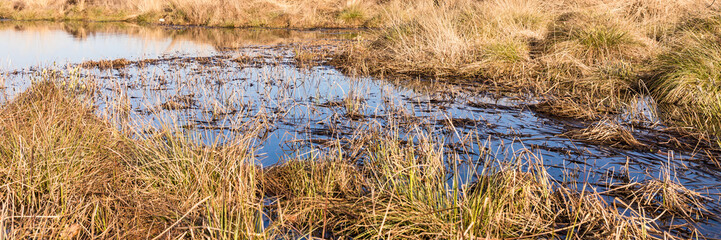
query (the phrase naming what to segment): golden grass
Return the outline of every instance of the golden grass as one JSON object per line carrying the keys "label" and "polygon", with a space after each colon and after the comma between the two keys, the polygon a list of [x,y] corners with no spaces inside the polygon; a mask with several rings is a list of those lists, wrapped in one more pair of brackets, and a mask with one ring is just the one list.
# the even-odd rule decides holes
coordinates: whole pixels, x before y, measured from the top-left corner
{"label": "golden grass", "polygon": [[253,156],[243,142],[239,141],[234,146],[218,149],[194,144],[190,141],[169,132],[143,139],[131,140],[108,123],[94,116],[92,108],[52,83],[44,82],[36,85],[1,109],[0,126],[0,182],[4,183],[0,195],[3,200],[0,225],[2,238],[101,238],[132,239],[193,234],[215,238],[256,237],[262,234],[260,197],[256,195],[255,165],[249,163]]}
{"label": "golden grass", "polygon": [[718,42],[721,24],[718,20],[719,6],[693,0],[677,1],[642,0],[630,1],[607,0],[603,1],[517,1],[513,0],[481,1],[455,0],[392,2],[385,7],[383,28],[376,31],[378,36],[345,50],[333,63],[350,73],[388,75],[400,74],[433,78],[472,78],[481,83],[510,92],[534,93],[548,101],[540,110],[555,115],[588,119],[599,119],[610,114],[617,114],[639,94],[650,94],[661,104],[692,105],[694,114],[686,116],[703,115],[707,117],[695,120],[693,126],[700,132],[719,128],[703,119],[719,119],[719,90],[717,82]]}
{"label": "golden grass", "polygon": [[129,225],[142,219],[139,213],[128,210],[139,206],[139,202],[133,200],[133,189],[125,186],[133,181],[121,154],[128,151],[128,140],[113,133],[112,127],[93,116],[89,108],[74,100],[66,97],[51,84],[42,84],[34,87],[3,108],[0,122],[2,171],[0,176],[3,187],[1,195],[3,199],[3,234],[10,238],[21,238],[33,236],[44,236],[55,238],[80,236],[119,237],[133,234]]}
{"label": "golden grass", "polygon": [[260,26],[267,27],[291,27],[302,28],[325,27],[357,27],[372,24],[372,18],[375,13],[376,2],[369,0],[292,0],[288,1],[264,0],[239,1],[235,0],[210,1],[204,0],[115,0],[111,1],[79,0],[68,1],[62,0],[17,0],[9,4],[4,4],[0,9],[0,17],[22,20],[52,19],[57,20],[133,21],[144,23],[161,24],[202,25],[228,27]]}
{"label": "golden grass", "polygon": [[[0,109],[0,196],[4,200],[0,207],[0,238],[78,238],[157,239],[161,238],[216,239],[244,239],[316,237],[347,237],[357,239],[397,238],[410,239],[440,238],[444,239],[565,237],[571,239],[653,239],[664,234],[643,211],[618,209],[595,192],[585,189],[575,189],[559,183],[549,176],[540,157],[527,149],[515,152],[507,159],[497,157],[486,144],[480,143],[479,165],[471,168],[460,163],[457,152],[447,150],[441,137],[435,137],[417,128],[405,140],[399,139],[397,127],[363,129],[363,134],[346,146],[332,145],[287,157],[288,161],[264,169],[254,164],[255,154],[250,146],[259,133],[251,131],[237,134],[226,144],[198,144],[172,126],[166,126],[153,133],[121,132],[107,122],[94,116],[92,107],[81,100],[84,92],[68,86],[42,81]],[[683,187],[673,178],[666,177],[660,182],[636,183],[646,194],[628,203],[655,206],[681,218],[695,218],[705,211],[702,197]],[[58,82],[73,82],[51,74],[45,74],[45,78]]]}
{"label": "golden grass", "polygon": [[[379,27],[366,39],[361,38],[331,62],[338,67],[352,73],[386,75],[406,75],[439,78],[470,78],[507,91],[522,91],[550,97],[549,102],[562,103],[546,112],[563,116],[593,118],[620,111],[635,94],[651,94],[660,104],[691,105],[694,114],[684,117],[701,116],[719,120],[720,104],[717,72],[720,5],[698,0],[665,1],[661,0],[605,1],[577,0],[530,1],[512,0],[477,1],[467,0],[374,1],[370,0],[262,0],[242,1],[230,0],[216,1],[194,0],[122,0],[106,1],[82,0],[67,1],[53,0],[17,0],[0,8],[0,16],[16,19],[73,19],[134,21],[146,23],[178,24],[235,27],[251,26],[312,28],[317,27]],[[239,45],[231,37],[217,31],[209,38],[219,47]],[[694,125],[701,132],[719,128],[718,124],[711,124],[703,119],[693,119]],[[299,62],[311,62],[312,54],[300,49],[296,53]],[[595,106],[596,113],[581,113],[576,110]]]}
{"label": "golden grass", "polygon": [[584,129],[575,130],[562,134],[566,137],[604,144],[616,147],[637,148],[642,148],[647,146],[639,141],[632,135],[632,129],[622,125],[615,121],[610,119],[603,119]]}
{"label": "golden grass", "polygon": [[683,29],[680,37],[672,46],[671,50],[661,55],[655,63],[658,77],[648,83],[656,98],[665,103],[696,106],[716,115],[721,114],[721,92],[721,75],[719,71],[721,67],[721,45],[717,43],[721,37],[721,21],[716,17],[706,19],[694,19],[699,22],[692,28]]}
{"label": "golden grass", "polygon": [[522,238],[564,236],[571,238],[627,238],[654,239],[648,233],[654,231],[648,219],[641,217],[624,217],[593,193],[575,190],[555,184],[548,176],[543,167],[532,162],[539,160],[530,152],[519,154],[516,164],[499,159],[499,166],[485,165],[474,181],[461,178],[461,170],[456,165],[446,166],[443,146],[433,143],[430,137],[421,135],[419,144],[405,145],[391,137],[366,141],[368,158],[359,167],[339,161],[344,155],[333,155],[326,159],[289,162],[270,169],[265,179],[276,189],[284,189],[274,195],[280,197],[276,209],[277,214],[286,213],[284,222],[294,224],[302,220],[299,230],[315,232],[318,237],[331,232],[335,236],[352,236],[356,239],[396,238],[405,239],[417,239]]}

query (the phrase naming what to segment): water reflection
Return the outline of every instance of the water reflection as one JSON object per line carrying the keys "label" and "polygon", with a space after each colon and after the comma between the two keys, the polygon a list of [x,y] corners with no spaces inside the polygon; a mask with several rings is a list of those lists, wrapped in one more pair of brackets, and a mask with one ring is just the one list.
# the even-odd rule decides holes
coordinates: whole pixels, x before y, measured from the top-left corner
{"label": "water reflection", "polygon": [[61,22],[28,22],[0,21],[0,70],[9,70],[24,69],[35,66],[47,66],[55,64],[78,63],[82,61],[125,58],[130,59],[140,59],[182,55],[193,56],[211,56],[221,52],[249,46],[282,44],[323,39],[339,39],[352,37],[353,33],[334,31],[299,31],[284,29],[234,29],[191,27],[142,26],[125,23]]}

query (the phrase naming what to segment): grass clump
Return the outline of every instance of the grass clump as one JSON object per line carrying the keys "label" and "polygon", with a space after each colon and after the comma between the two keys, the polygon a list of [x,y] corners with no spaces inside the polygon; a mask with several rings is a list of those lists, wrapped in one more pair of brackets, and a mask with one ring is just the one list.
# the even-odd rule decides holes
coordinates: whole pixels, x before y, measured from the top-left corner
{"label": "grass clump", "polygon": [[643,45],[639,39],[633,35],[633,29],[621,19],[614,18],[614,16],[597,15],[592,13],[576,12],[571,12],[562,14],[556,18],[554,22],[550,25],[548,34],[544,40],[550,55],[559,52],[568,52],[570,56],[579,59],[583,64],[590,65],[597,63],[602,63],[612,59],[630,59],[642,54],[640,51]]}
{"label": "grass clump", "polygon": [[646,147],[646,145],[638,141],[633,135],[631,130],[615,121],[608,119],[604,119],[585,129],[573,130],[563,134],[568,137],[593,142],[605,144],[616,147],[637,148],[641,148]]}
{"label": "grass clump", "polygon": [[718,110],[721,109],[721,45],[716,41],[698,38],[691,42],[685,42],[677,47],[677,50],[661,55],[658,60],[658,78],[650,81],[649,85],[657,100],[662,103],[676,104],[697,106],[715,115],[721,114]]}
{"label": "grass clump", "polygon": [[[479,76],[484,72],[492,76],[499,76],[506,73],[518,74],[516,70],[520,70],[528,58],[527,38],[540,35],[542,23],[546,19],[532,7],[538,2],[513,1],[495,2],[480,2],[460,0],[448,1],[430,1],[400,2],[391,2],[386,8],[388,12],[384,17],[385,28],[378,32],[378,38],[371,43],[348,51],[341,55],[342,65],[362,64],[361,72],[367,73],[410,74],[436,77]],[[524,31],[518,35],[509,29]]]}
{"label": "grass clump", "polygon": [[55,238],[106,238],[135,239],[139,238],[191,236],[217,238],[253,238],[263,236],[260,197],[257,193],[255,167],[250,160],[253,156],[240,138],[232,147],[218,148],[198,145],[171,132],[139,139],[131,139],[110,124],[94,115],[93,110],[80,96],[62,89],[51,82],[40,82],[1,109],[0,126],[0,180],[5,185],[0,191],[0,196],[5,200],[2,205],[1,236],[16,239],[32,237]]}
{"label": "grass clump", "polygon": [[654,62],[655,66],[652,70],[653,77],[646,81],[653,97],[661,104],[673,106],[684,110],[675,110],[667,111],[666,118],[681,125],[695,127],[703,132],[718,135],[721,131],[721,91],[721,63],[721,45],[719,41],[721,37],[721,22],[718,17],[692,19],[680,27],[673,40],[670,49],[657,57]]}
{"label": "grass clump", "polygon": [[454,154],[448,154],[442,145],[428,135],[413,135],[417,142],[410,143],[390,137],[367,138],[363,145],[360,165],[349,164],[341,152],[327,159],[293,160],[269,169],[266,173],[266,188],[270,195],[278,198],[276,210],[287,214],[276,216],[307,235],[319,237],[346,236],[357,239],[395,238],[414,239],[522,238],[565,236],[571,238],[605,238],[609,236],[646,238],[645,232],[651,228],[647,219],[622,216],[597,196],[584,191],[578,191],[556,184],[539,164],[532,163],[538,160],[531,152],[518,153],[513,163],[484,153],[480,158],[488,161],[476,168],[466,168],[454,163]]}
{"label": "grass clump", "polygon": [[134,235],[132,224],[142,217],[130,209],[139,207],[131,188],[125,187],[133,182],[121,153],[128,153],[128,140],[114,133],[111,126],[94,117],[91,110],[80,102],[68,97],[51,83],[42,83],[36,85],[2,108],[0,118],[0,180],[4,185],[0,193],[4,201],[2,215],[3,236],[10,238],[25,238],[33,236],[43,236],[53,238],[94,237],[109,238],[122,238]]}
{"label": "grass clump", "polygon": [[153,207],[149,209],[149,214],[156,218],[172,220],[174,225],[165,225],[169,236],[193,235],[216,239],[253,238],[263,237],[262,201],[257,188],[259,178],[256,167],[252,162],[253,154],[242,139],[231,143],[233,147],[210,147],[199,145],[189,139],[166,132],[149,138],[138,140],[136,147],[136,180],[145,183],[137,189],[150,197],[145,202]]}
{"label": "grass clump", "polygon": [[357,4],[353,4],[346,7],[338,14],[338,19],[347,24],[358,25],[358,24],[362,24],[365,20],[367,16],[365,15],[367,15],[364,11],[363,7]]}
{"label": "grass clump", "polygon": [[265,194],[277,200],[270,207],[276,224],[279,228],[292,229],[293,234],[308,234],[320,236],[328,236],[353,223],[344,221],[341,216],[354,204],[346,200],[360,196],[364,187],[363,177],[357,167],[345,160],[336,156],[328,156],[321,159],[314,157],[307,159],[294,159],[265,170],[265,179],[263,186]]}
{"label": "grass clump", "polygon": [[[646,212],[655,218],[667,221],[671,219],[680,217],[685,219],[704,220],[715,217],[706,204],[714,200],[698,191],[690,189],[678,183],[676,173],[671,170],[669,166],[663,165],[658,176],[649,176],[649,178],[640,182],[633,181],[623,184],[611,184],[613,188],[618,189],[611,194],[631,203],[637,204]],[[692,229],[690,229],[692,234],[699,235]]]}

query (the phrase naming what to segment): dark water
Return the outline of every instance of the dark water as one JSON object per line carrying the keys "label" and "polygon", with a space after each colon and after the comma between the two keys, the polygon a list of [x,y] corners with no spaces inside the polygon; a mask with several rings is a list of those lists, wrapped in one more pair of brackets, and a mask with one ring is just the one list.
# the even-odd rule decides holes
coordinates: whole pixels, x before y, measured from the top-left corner
{"label": "dark water", "polygon": [[[254,146],[258,147],[259,165],[268,166],[309,147],[297,142],[314,142],[320,145],[331,141],[346,142],[368,130],[390,126],[389,121],[404,119],[416,128],[399,131],[402,137],[419,129],[447,142],[449,146],[468,141],[465,136],[475,136],[467,151],[470,162],[482,146],[493,149],[500,158],[528,148],[541,159],[551,175],[559,181],[570,173],[589,183],[606,183],[611,178],[633,178],[638,181],[659,176],[664,166],[675,171],[675,178],[686,187],[703,193],[712,199],[707,205],[715,215],[719,213],[719,195],[721,187],[721,171],[705,156],[718,154],[680,150],[653,144],[664,140],[655,127],[636,131],[642,141],[655,147],[647,149],[629,150],[568,139],[559,135],[570,130],[586,127],[587,123],[544,116],[529,109],[528,105],[536,102],[529,96],[503,96],[465,88],[460,84],[446,84],[420,80],[389,80],[348,76],[321,61],[314,67],[299,67],[292,58],[301,46],[312,45],[312,49],[332,48],[334,42],[345,41],[363,33],[339,31],[241,30],[188,28],[141,27],[129,25],[0,22],[0,87],[2,91],[0,102],[6,102],[29,87],[32,81],[42,75],[59,74],[78,81],[65,83],[81,90],[93,82],[98,90],[95,99],[99,114],[134,127],[137,132],[150,132],[165,125],[179,127],[206,144],[222,143],[231,132],[252,132],[257,135]],[[651,99],[640,96],[635,110],[617,116],[620,122],[643,118],[661,125],[653,115]],[[119,69],[82,68],[76,65],[84,61],[119,58],[134,60],[152,59],[146,62],[136,62]],[[704,235],[721,239],[721,224],[716,218],[697,224]],[[55,71],[40,71],[41,67]]]}

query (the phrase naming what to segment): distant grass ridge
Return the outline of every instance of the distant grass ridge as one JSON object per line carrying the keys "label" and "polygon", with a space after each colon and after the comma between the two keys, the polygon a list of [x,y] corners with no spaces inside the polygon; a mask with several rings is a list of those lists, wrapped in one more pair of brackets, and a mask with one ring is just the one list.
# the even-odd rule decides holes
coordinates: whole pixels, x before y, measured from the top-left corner
{"label": "distant grass ridge", "polygon": [[197,25],[223,27],[274,27],[319,28],[374,26],[374,21],[369,21],[377,14],[375,1],[315,0],[298,0],[284,1],[262,0],[239,1],[231,0],[212,1],[200,0],[114,0],[110,1],[82,0],[67,1],[63,0],[12,0],[0,5],[0,18],[6,18],[20,20],[71,20],[94,21],[124,21],[153,24]]}

